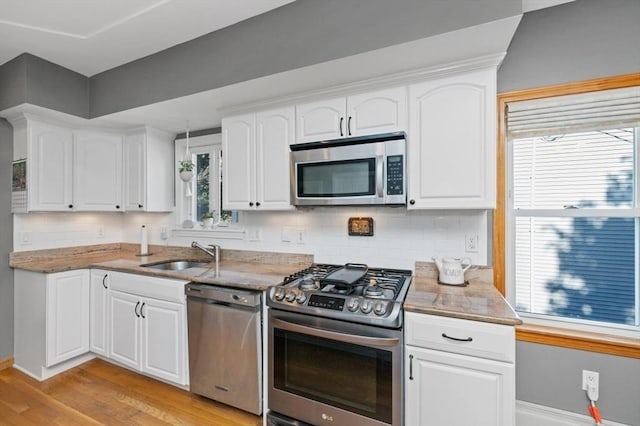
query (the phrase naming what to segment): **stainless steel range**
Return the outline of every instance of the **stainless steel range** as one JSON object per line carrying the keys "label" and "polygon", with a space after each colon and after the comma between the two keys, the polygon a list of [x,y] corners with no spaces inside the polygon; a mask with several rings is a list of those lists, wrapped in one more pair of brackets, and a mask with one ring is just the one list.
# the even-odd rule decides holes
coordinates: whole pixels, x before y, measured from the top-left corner
{"label": "stainless steel range", "polygon": [[269,354],[268,395],[269,411],[266,422],[270,425],[340,425],[367,426],[402,425],[403,319],[402,304],[413,277],[410,270],[371,268],[361,264],[332,265],[314,264],[308,268],[287,277],[281,285],[271,288],[268,295],[268,348]]}

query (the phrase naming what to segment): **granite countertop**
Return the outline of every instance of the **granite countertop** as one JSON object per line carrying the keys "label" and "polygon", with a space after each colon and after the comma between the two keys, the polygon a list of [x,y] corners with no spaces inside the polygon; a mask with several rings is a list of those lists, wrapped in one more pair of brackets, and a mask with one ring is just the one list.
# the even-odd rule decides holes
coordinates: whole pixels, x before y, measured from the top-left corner
{"label": "granite countertop", "polygon": [[283,278],[310,265],[314,256],[309,255],[231,250],[221,250],[221,258],[217,276],[214,261],[204,267],[191,268],[180,271],[162,270],[142,267],[143,264],[174,260],[193,260],[208,261],[212,259],[199,250],[187,247],[150,246],[149,255],[141,257],[135,253],[139,245],[121,243],[10,253],[10,267],[44,273],[52,273],[78,269],[95,268],[204,283],[252,290],[263,291],[282,282]]}
{"label": "granite countertop", "polygon": [[465,286],[453,286],[437,284],[437,270],[434,264],[429,262],[416,262],[416,273],[403,305],[406,312],[413,312],[508,325],[520,325],[522,321],[510,305],[492,284],[492,268],[473,267],[466,272],[465,276],[469,284]]}

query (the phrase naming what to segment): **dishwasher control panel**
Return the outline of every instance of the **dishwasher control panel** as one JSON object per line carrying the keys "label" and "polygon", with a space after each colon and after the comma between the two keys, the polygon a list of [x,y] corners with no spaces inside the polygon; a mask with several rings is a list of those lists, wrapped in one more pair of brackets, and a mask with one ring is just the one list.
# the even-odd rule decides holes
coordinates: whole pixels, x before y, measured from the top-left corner
{"label": "dishwasher control panel", "polygon": [[235,305],[239,305],[251,307],[255,307],[261,305],[261,293],[247,290],[218,286],[207,284],[191,282],[185,285],[185,293],[187,297],[204,299],[213,303]]}

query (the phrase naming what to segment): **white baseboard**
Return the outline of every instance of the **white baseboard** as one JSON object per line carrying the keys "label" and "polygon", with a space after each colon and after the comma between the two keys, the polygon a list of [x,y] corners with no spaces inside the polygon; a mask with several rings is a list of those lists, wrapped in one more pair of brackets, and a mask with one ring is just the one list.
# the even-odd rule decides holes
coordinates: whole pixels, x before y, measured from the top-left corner
{"label": "white baseboard", "polygon": [[[517,400],[516,403],[516,426],[592,426],[595,424],[591,416],[579,414],[550,407]],[[608,426],[630,426],[625,424],[609,421],[604,418],[603,425]],[[586,411],[586,403],[585,405],[585,413]]]}
{"label": "white baseboard", "polygon": [[84,354],[50,367],[41,366],[39,372],[34,372],[27,368],[23,367],[18,364],[14,364],[12,367],[39,381],[43,381],[62,372],[75,367],[95,358],[95,356],[92,352]]}

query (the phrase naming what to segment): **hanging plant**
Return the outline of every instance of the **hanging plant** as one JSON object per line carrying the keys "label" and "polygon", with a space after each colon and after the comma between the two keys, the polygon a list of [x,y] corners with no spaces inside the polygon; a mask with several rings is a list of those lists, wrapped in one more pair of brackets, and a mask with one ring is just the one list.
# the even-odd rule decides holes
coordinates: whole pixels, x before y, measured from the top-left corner
{"label": "hanging plant", "polygon": [[187,171],[192,172],[195,166],[195,164],[190,160],[179,161],[179,172],[181,173]]}
{"label": "hanging plant", "polygon": [[189,160],[179,161],[179,171],[180,177],[184,182],[188,182],[192,180],[194,176],[194,172],[193,170],[195,166],[193,162]]}

